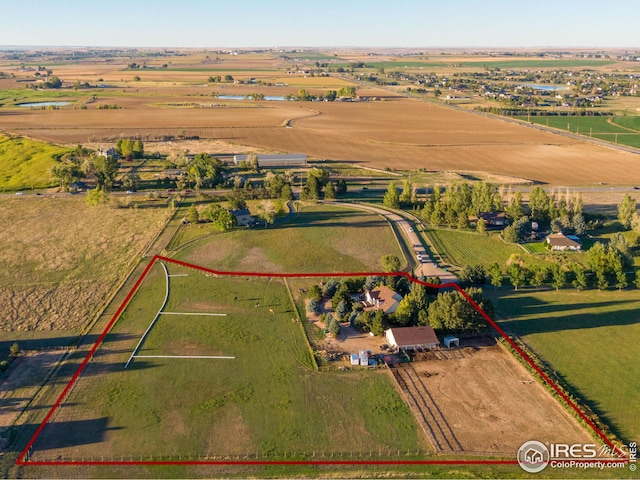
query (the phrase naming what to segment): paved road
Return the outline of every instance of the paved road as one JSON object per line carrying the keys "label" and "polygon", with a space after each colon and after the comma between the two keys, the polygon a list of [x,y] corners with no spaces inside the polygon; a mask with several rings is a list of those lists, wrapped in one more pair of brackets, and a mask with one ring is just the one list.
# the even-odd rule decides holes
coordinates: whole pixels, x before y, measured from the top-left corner
{"label": "paved road", "polygon": [[458,279],[452,274],[439,267],[430,257],[424,256],[421,261],[417,259],[416,249],[425,250],[421,239],[414,229],[412,222],[398,214],[388,210],[374,206],[355,203],[336,202],[332,202],[332,204],[358,209],[374,213],[382,216],[390,222],[394,223],[402,232],[409,243],[407,250],[412,257],[409,263],[417,266],[413,270],[416,276],[422,275],[426,277],[439,277],[443,283],[455,282]]}

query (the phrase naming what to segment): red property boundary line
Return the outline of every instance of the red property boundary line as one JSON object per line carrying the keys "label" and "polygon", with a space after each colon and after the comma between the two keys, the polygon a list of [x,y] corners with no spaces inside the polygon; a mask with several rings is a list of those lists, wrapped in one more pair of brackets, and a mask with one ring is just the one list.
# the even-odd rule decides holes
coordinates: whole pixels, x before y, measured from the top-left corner
{"label": "red property boundary line", "polygon": [[[105,465],[109,466],[130,465],[514,465],[518,464],[518,460],[400,460],[396,461],[390,460],[353,461],[339,460],[311,461],[208,461],[71,461],[35,461],[25,460],[37,438],[67,395],[128,304],[131,300],[155,263],[161,261],[213,275],[262,277],[269,278],[297,278],[373,276],[402,276],[413,282],[432,288],[452,288],[459,292],[480,314],[564,401],[576,412],[607,446],[621,457],[610,461],[629,461],[624,453],[609,440],[604,434],[531,359],[470,297],[456,282],[436,285],[422,281],[405,272],[306,273],[290,274],[281,273],[235,272],[220,271],[162,256],[156,255],[150,261],[97,340],[63,390],[26,446],[16,460],[16,465],[22,466],[37,465],[50,466],[89,465]],[[580,461],[589,462],[588,458]]]}

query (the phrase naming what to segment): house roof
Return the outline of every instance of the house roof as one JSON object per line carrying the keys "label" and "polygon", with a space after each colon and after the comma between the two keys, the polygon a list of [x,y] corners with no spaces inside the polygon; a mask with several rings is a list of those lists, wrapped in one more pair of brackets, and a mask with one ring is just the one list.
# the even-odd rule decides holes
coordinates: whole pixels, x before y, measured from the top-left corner
{"label": "house roof", "polygon": [[568,237],[561,233],[557,233],[546,236],[546,238],[548,243],[553,247],[572,247],[576,248],[581,246],[580,242]]}
{"label": "house roof", "polygon": [[368,292],[373,302],[380,301],[379,308],[381,308],[386,312],[396,303],[402,301],[402,296],[393,290],[386,286],[382,285]]}
{"label": "house roof", "polygon": [[431,345],[440,343],[432,327],[430,326],[418,326],[414,327],[403,327],[390,329],[397,346],[400,347],[420,345]]}
{"label": "house roof", "polygon": [[484,219],[484,220],[489,222],[496,221],[505,221],[506,217],[506,216],[505,212],[501,211],[502,212],[482,212],[478,214],[478,217]]}
{"label": "house roof", "polygon": [[248,209],[244,208],[245,209],[241,209],[231,210],[230,213],[234,216],[240,216],[251,215],[250,211]]}

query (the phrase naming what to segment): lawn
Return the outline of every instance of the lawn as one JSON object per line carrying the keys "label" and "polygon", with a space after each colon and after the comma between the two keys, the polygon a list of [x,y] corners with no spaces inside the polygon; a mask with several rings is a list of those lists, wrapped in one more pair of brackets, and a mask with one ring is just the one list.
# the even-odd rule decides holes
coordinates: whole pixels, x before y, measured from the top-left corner
{"label": "lawn", "polygon": [[426,453],[424,439],[410,411],[383,370],[350,370],[342,372],[316,372],[304,334],[284,282],[277,279],[209,276],[172,265],[167,266],[172,275],[166,312],[227,313],[226,317],[162,315],[151,330],[137,355],[229,356],[233,359],[138,358],[125,370],[124,365],[141,335],[161,305],[165,292],[165,278],[160,265],[156,265],[120,319],[60,410],[35,443],[35,458],[86,458],[93,455],[130,459],[203,457],[228,454],[237,458],[275,457],[294,454],[307,458],[333,453],[367,455],[372,451]]}
{"label": "lawn", "polygon": [[613,119],[615,123],[625,128],[637,131],[640,134],[640,116],[617,116]]}
{"label": "lawn", "polygon": [[48,187],[56,184],[50,173],[51,168],[56,164],[56,158],[66,153],[68,149],[47,143],[20,137],[0,135],[0,191],[13,191],[27,189]]}
{"label": "lawn", "polygon": [[295,272],[340,272],[381,271],[380,259],[382,255],[395,254],[402,258],[402,254],[393,233],[386,220],[377,215],[357,210],[326,205],[305,205],[290,219],[265,229],[239,229],[228,233],[209,236],[188,245],[173,255],[177,258],[193,263],[228,271]]}
{"label": "lawn", "polygon": [[637,413],[637,407],[640,403],[640,391],[637,380],[640,376],[640,365],[637,361],[637,346],[640,341],[640,295],[637,289],[604,292],[593,290],[582,292],[567,289],[558,291],[525,289],[515,292],[511,290],[491,291],[498,320],[508,332],[517,334],[546,362],[566,380],[584,400],[623,441],[631,441],[640,437],[640,418]]}
{"label": "lawn", "polygon": [[516,245],[504,243],[498,234],[482,235],[474,233],[454,230],[426,228],[425,232],[436,250],[441,256],[444,262],[457,266],[483,264],[485,267],[496,261],[504,269],[511,254],[519,254],[525,256],[526,252]]}

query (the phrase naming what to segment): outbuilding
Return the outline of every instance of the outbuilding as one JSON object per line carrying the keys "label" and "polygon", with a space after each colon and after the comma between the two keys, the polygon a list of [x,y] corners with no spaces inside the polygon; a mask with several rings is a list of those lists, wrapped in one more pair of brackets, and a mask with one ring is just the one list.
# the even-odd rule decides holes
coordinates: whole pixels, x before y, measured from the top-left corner
{"label": "outbuilding", "polygon": [[454,336],[445,336],[443,340],[445,348],[451,348],[452,345],[458,347],[460,346],[459,342],[459,338]]}
{"label": "outbuilding", "polygon": [[434,349],[439,347],[440,343],[432,327],[428,326],[418,326],[414,327],[408,327],[392,328],[385,331],[385,336],[389,344],[396,348],[404,350],[411,350]]}

